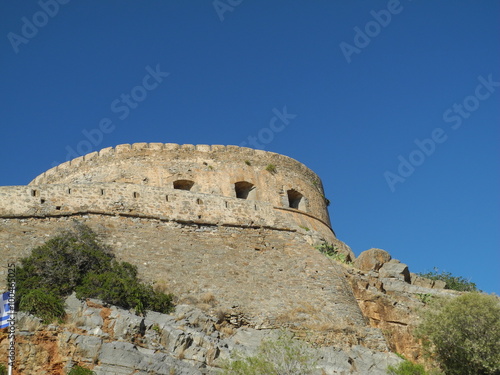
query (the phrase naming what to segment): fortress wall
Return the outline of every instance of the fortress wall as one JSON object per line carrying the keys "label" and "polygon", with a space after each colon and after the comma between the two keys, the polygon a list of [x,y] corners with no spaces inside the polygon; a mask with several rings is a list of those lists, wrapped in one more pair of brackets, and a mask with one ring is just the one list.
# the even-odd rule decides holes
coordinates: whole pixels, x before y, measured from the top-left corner
{"label": "fortress wall", "polygon": [[96,184],[39,185],[0,187],[0,217],[54,217],[90,213],[142,217],[148,217],[181,222],[190,222],[217,225],[264,227],[302,232],[312,230],[328,241],[333,241],[334,235],[328,224],[309,214],[293,209],[276,209],[271,204],[264,202],[224,197],[175,189],[141,185],[109,183],[94,183]]}
{"label": "fortress wall", "polygon": [[201,303],[207,293],[214,296],[213,306],[205,306],[213,313],[220,311],[241,313],[244,321],[255,327],[278,327],[284,325],[297,329],[305,329],[309,332],[327,332],[324,327],[353,330],[367,326],[346,279],[342,266],[330,260],[309,245],[301,233],[290,231],[280,231],[266,228],[232,227],[188,224],[144,218],[87,214],[86,215],[37,218],[0,218],[1,279],[5,280],[7,261],[29,255],[32,248],[41,244],[61,230],[67,230],[75,219],[90,226],[106,244],[110,245],[119,260],[130,262],[138,267],[140,277],[146,281],[158,283],[177,296],[180,302]]}
{"label": "fortress wall", "polygon": [[[247,181],[255,186],[249,199],[268,203],[281,207],[290,207],[287,190],[295,190],[304,196],[299,210],[309,213],[330,225],[321,181],[317,175],[298,161],[275,153],[234,146],[183,145],[155,143],[136,143],[132,145],[119,145],[113,148],[108,148],[77,158],[51,169],[33,180],[30,185],[50,184],[97,183],[113,182],[172,188],[175,180],[190,180],[195,182],[191,190],[193,192],[236,198],[235,183],[241,181]],[[271,164],[277,168],[274,174],[265,169]]]}

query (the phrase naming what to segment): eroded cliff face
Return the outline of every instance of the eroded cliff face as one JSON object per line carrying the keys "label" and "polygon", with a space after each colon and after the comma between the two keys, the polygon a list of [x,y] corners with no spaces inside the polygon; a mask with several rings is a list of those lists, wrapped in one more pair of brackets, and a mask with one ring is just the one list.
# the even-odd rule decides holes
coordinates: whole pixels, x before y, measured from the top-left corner
{"label": "eroded cliff face", "polygon": [[413,361],[422,362],[422,348],[419,342],[414,338],[413,331],[420,321],[420,316],[425,306],[434,297],[456,297],[462,293],[446,289],[443,281],[435,281],[423,278],[410,272],[407,265],[393,258],[386,252],[380,249],[370,249],[360,255],[355,261],[353,266],[345,266],[353,292],[364,315],[368,320],[371,327],[380,328],[391,351],[401,354]]}
{"label": "eroded cliff face", "polygon": [[[254,354],[262,340],[277,337],[280,332],[270,329],[254,329],[242,324],[237,313],[221,314],[217,317],[211,316],[198,307],[187,305],[178,305],[174,313],[169,315],[149,312],[143,317],[113,306],[108,306],[97,300],[79,301],[73,295],[66,300],[67,319],[62,324],[43,325],[37,318],[19,313],[16,362],[14,374],[64,375],[76,364],[91,369],[98,375],[126,375],[130,374],[187,375],[216,374],[220,372],[220,363],[236,351],[250,355]],[[384,374],[388,365],[397,363],[401,360],[393,353],[371,350],[361,345],[346,347],[331,345],[314,348],[314,352],[318,359],[317,374]],[[4,332],[0,337],[0,356],[6,356],[8,340]]]}

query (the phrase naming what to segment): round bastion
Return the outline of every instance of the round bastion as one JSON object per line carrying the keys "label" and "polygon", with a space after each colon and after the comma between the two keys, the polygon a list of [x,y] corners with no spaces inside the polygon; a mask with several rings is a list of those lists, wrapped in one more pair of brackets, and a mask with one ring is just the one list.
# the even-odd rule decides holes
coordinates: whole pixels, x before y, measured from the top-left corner
{"label": "round bastion", "polygon": [[51,185],[78,186],[107,186],[111,184],[131,186],[167,191],[176,191],[185,194],[191,193],[197,196],[216,197],[266,204],[276,209],[304,215],[321,222],[331,230],[327,204],[320,178],[303,164],[289,157],[275,153],[237,146],[148,143],[121,144],[120,145],[103,149],[58,165],[35,178],[29,186]]}

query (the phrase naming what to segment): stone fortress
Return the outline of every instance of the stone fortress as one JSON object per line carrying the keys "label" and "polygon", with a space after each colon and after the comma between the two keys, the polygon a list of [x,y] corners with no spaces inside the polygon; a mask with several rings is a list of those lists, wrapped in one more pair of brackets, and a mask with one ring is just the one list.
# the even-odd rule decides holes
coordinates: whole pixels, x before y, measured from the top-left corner
{"label": "stone fortress", "polygon": [[68,161],[36,177],[29,185],[0,187],[0,270],[5,276],[7,265],[29,255],[32,249],[64,230],[70,229],[75,221],[87,224],[112,248],[117,258],[137,266],[141,278],[175,295],[178,303],[198,305],[211,316],[227,315],[235,327],[246,326],[254,329],[285,328],[306,334],[319,345],[361,345],[374,351],[388,351],[388,342],[377,327],[378,311],[357,298],[369,285],[358,287],[363,282],[362,275],[352,282],[353,270],[322,255],[314,246],[326,242],[332,244],[349,260],[354,260],[354,255],[347,245],[337,239],[331,226],[321,180],[316,174],[298,161],[279,154],[234,146],[183,145],[156,143],[136,143],[111,147]]}

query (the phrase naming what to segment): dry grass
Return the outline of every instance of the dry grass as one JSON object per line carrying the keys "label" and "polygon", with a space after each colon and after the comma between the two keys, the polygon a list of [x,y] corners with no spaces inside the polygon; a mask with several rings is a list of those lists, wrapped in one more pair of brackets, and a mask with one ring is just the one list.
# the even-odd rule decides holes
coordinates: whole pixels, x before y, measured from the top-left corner
{"label": "dry grass", "polygon": [[213,307],[218,304],[218,303],[214,295],[210,292],[205,292],[207,293],[202,294],[199,299],[203,303],[211,305]]}
{"label": "dry grass", "polygon": [[167,281],[165,280],[160,280],[156,282],[155,283],[153,289],[157,292],[168,294],[169,292],[169,286]]}

